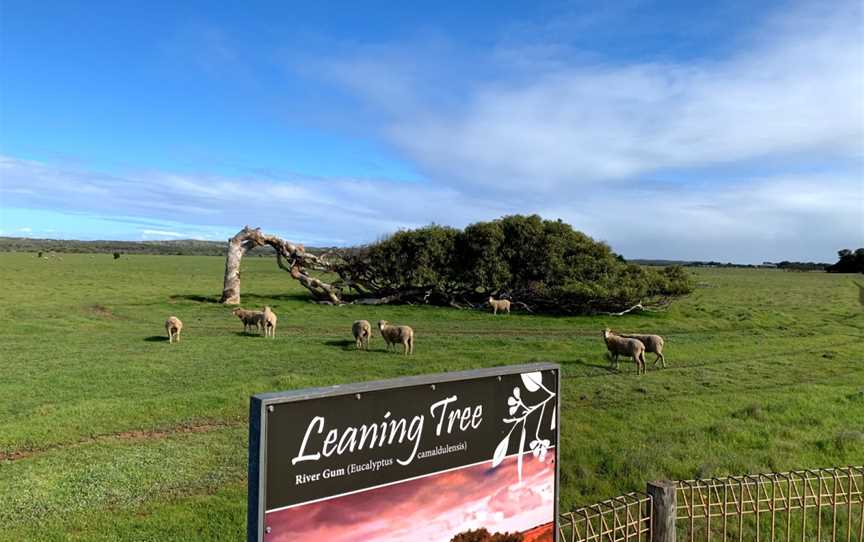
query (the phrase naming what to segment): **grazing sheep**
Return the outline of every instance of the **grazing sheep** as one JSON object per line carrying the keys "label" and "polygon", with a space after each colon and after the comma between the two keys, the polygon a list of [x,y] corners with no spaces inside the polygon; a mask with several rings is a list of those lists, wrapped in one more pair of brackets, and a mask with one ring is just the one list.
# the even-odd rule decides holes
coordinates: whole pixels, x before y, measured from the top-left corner
{"label": "grazing sheep", "polygon": [[244,328],[244,332],[248,332],[248,329],[254,326],[259,332],[263,329],[264,319],[263,312],[246,310],[239,308],[232,309],[232,313],[236,316],[243,322]]}
{"label": "grazing sheep", "polygon": [[399,344],[403,344],[403,353],[406,355],[414,353],[414,332],[412,328],[408,326],[396,326],[390,325],[384,320],[379,320],[378,325],[382,337],[384,338],[387,349],[392,345]]}
{"label": "grazing sheep", "polygon": [[275,338],[275,333],[277,321],[277,315],[271,310],[269,306],[265,306],[262,312],[263,320],[263,325],[265,337],[267,336]]}
{"label": "grazing sheep", "polygon": [[510,313],[511,303],[509,300],[496,300],[490,296],[488,302],[493,310],[493,314],[497,315],[498,311],[506,312],[509,316]]}
{"label": "grazing sheep", "polygon": [[368,350],[369,344],[369,340],[372,336],[372,331],[371,324],[366,320],[356,320],[352,326],[352,331],[357,349],[364,349]]}
{"label": "grazing sheep", "polygon": [[656,366],[658,361],[662,361],[662,368],[666,367],[665,357],[663,355],[664,340],[660,335],[632,334],[622,334],[619,336],[626,338],[630,338],[638,340],[643,343],[646,353],[655,353],[657,356],[652,366]]}
{"label": "grazing sheep", "polygon": [[624,355],[633,358],[637,366],[637,374],[645,374],[645,365],[644,354],[645,348],[643,344],[638,340],[630,338],[624,338],[614,334],[609,328],[603,330],[602,335],[614,362],[616,370],[618,369],[618,355]]}
{"label": "grazing sheep", "polygon": [[174,342],[175,337],[177,342],[180,342],[180,334],[183,327],[182,322],[176,316],[171,316],[166,320],[165,325],[166,331],[168,335],[169,340],[169,344]]}

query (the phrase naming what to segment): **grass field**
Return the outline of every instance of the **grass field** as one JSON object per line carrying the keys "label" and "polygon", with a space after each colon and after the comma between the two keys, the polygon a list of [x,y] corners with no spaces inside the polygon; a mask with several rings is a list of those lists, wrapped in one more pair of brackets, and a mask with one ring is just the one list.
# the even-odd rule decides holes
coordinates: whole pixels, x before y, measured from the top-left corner
{"label": "grass field", "polygon": [[[218,303],[224,260],[214,257],[150,256],[70,255],[44,262],[31,254],[0,254],[0,284],[4,286],[0,338],[0,540],[240,540],[245,534],[247,402],[252,393],[543,360],[563,365],[561,439],[562,510],[643,487],[646,480],[665,477],[674,479],[864,463],[864,312],[851,276],[761,270],[699,270],[696,292],[664,313],[618,317],[552,317],[521,314],[494,318],[487,313],[431,307],[320,306],[309,302],[305,292],[268,258],[244,261],[243,296],[245,306],[271,305],[280,316],[277,340],[242,335],[240,322]],[[652,371],[640,378],[626,362],[618,373],[608,371],[599,331],[608,324],[615,329],[655,331],[666,335],[669,369]],[[417,332],[417,354],[409,359],[384,351],[380,336],[373,339],[371,352],[356,352],[350,339],[350,322],[359,318],[412,324]],[[163,320],[173,313],[184,321],[183,342],[170,346],[164,338]]]}

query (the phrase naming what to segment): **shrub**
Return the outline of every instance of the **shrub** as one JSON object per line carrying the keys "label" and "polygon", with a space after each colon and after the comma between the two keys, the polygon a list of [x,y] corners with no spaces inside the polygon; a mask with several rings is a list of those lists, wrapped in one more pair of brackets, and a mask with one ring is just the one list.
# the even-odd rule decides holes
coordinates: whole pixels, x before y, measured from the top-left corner
{"label": "shrub", "polygon": [[488,222],[475,223],[462,230],[435,225],[398,232],[373,244],[345,253],[346,263],[338,272],[346,282],[381,296],[396,296],[403,300],[421,299],[438,304],[478,303],[490,296],[508,297],[527,303],[538,310],[551,312],[588,313],[619,310],[658,299],[669,299],[687,294],[693,287],[689,276],[682,267],[650,268],[629,264],[604,243],[595,241],[562,221],[543,220],[537,215],[527,216],[515,215]]}

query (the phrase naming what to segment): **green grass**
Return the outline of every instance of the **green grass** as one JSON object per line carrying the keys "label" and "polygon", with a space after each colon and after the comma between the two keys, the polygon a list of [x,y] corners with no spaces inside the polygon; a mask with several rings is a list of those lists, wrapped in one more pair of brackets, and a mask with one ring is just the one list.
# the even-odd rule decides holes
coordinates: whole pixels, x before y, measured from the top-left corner
{"label": "green grass", "polygon": [[[666,312],[620,317],[558,317],[521,314],[495,318],[486,313],[433,307],[318,306],[269,258],[244,261],[244,304],[273,306],[281,318],[276,341],[245,335],[228,308],[216,304],[225,261],[214,257],[126,256],[114,262],[110,255],[69,255],[46,261],[29,254],[0,254],[0,282],[5,288],[0,313],[0,454],[8,459],[0,461],[0,540],[139,540],[242,539],[244,528],[248,396],[261,392],[543,360],[563,365],[561,439],[562,510],[644,487],[646,480],[664,477],[674,479],[864,463],[864,314],[850,276],[765,270],[698,270],[696,292]],[[668,370],[653,370],[639,378],[625,362],[618,373],[608,371],[599,330],[608,325],[615,329],[655,331],[667,337]],[[409,359],[384,351],[381,338],[372,339],[373,352],[356,352],[350,339],[350,322],[359,318],[412,324],[417,333],[417,354]],[[170,346],[164,339],[164,319],[173,314],[185,321],[182,343]]]}

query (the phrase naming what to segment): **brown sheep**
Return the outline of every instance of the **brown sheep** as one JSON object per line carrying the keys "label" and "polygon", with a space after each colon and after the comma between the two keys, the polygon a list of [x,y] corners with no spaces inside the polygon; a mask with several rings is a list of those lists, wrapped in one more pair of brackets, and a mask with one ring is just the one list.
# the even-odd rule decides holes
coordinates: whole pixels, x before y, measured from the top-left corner
{"label": "brown sheep", "polygon": [[169,340],[169,344],[174,342],[175,337],[178,344],[180,341],[180,334],[182,330],[183,326],[182,322],[176,316],[171,316],[166,320],[165,325],[166,331],[168,335]]}
{"label": "brown sheep", "polygon": [[386,320],[379,320],[378,325],[382,337],[384,338],[387,349],[392,345],[399,344],[403,344],[403,353],[406,355],[414,353],[414,332],[412,328],[408,326],[396,326],[390,325]]}
{"label": "brown sheep", "polygon": [[643,334],[621,334],[620,337],[636,339],[643,343],[646,353],[655,353],[657,357],[655,359],[653,366],[656,366],[658,361],[662,361],[662,367],[665,368],[666,366],[665,358],[663,354],[664,340],[661,336],[657,335]]}
{"label": "brown sheep", "polygon": [[615,364],[616,371],[619,367],[618,360],[618,355],[624,355],[633,358],[637,368],[637,374],[645,374],[644,345],[639,340],[628,338],[624,338],[614,334],[609,328],[605,328],[602,333],[603,338]]}
{"label": "brown sheep", "polygon": [[510,313],[511,303],[509,300],[496,300],[490,296],[488,302],[492,308],[493,314],[497,315],[498,311],[506,312],[509,316]]}
{"label": "brown sheep", "polygon": [[352,331],[357,349],[364,349],[368,350],[369,346],[369,340],[372,336],[372,331],[371,324],[365,320],[356,320],[352,326]]}
{"label": "brown sheep", "polygon": [[236,316],[243,322],[244,328],[244,332],[248,332],[248,329],[254,326],[259,332],[263,330],[264,324],[264,317],[263,312],[246,310],[239,308],[232,309],[232,313]]}

